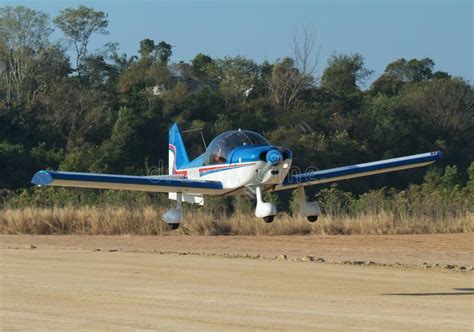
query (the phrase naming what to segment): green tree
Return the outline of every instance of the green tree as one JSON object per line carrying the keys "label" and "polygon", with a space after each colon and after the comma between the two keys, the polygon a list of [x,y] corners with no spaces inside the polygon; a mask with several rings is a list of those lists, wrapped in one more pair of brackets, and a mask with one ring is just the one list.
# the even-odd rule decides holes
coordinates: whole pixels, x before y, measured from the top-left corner
{"label": "green tree", "polygon": [[209,67],[213,65],[214,63],[212,58],[208,56],[201,53],[199,53],[191,62],[192,70],[194,74],[198,77],[203,77],[208,76],[209,71]]}
{"label": "green tree", "polygon": [[401,58],[387,65],[384,73],[377,79],[373,83],[371,87],[372,92],[379,93],[379,92],[388,95],[394,95],[398,94],[403,85],[408,82],[419,82],[434,79],[448,79],[452,76],[444,72],[438,71],[433,74],[433,69],[435,65],[434,61],[428,57],[420,60],[416,59],[412,59],[408,61],[403,58]]}
{"label": "green tree", "polygon": [[41,49],[37,56],[34,75],[35,85],[40,92],[49,92],[56,88],[62,79],[66,77],[71,73],[71,69],[68,58],[64,49],[59,44],[53,44]]}
{"label": "green tree", "polygon": [[101,11],[96,11],[92,8],[81,5],[77,9],[69,8],[61,11],[59,15],[54,18],[55,25],[62,30],[66,37],[70,39],[74,45],[76,56],[76,69],[80,75],[80,73],[86,57],[91,36],[95,33],[104,34],[108,34],[107,28],[109,23],[107,19],[107,14]]}
{"label": "green tree", "polygon": [[358,53],[354,53],[349,55],[341,54],[340,55],[336,54],[331,56],[328,61],[328,65],[323,74],[322,79],[322,86],[327,89],[335,93],[350,93],[358,90],[358,83],[363,83],[373,72],[364,67],[364,58]]}
{"label": "green tree", "polygon": [[154,41],[148,38],[141,41],[140,42],[139,52],[142,58],[145,59],[150,58],[154,52],[156,47]]}
{"label": "green tree", "polygon": [[395,77],[404,82],[418,82],[424,80],[430,79],[434,76],[432,70],[435,64],[433,60],[429,58],[425,58],[420,60],[412,59],[408,61],[402,58],[391,63],[386,67],[385,72],[388,75]]}
{"label": "green tree", "polygon": [[40,11],[33,10],[23,6],[19,6],[13,7],[7,6],[0,9],[0,72],[6,91],[5,97],[8,103],[15,101],[30,101],[33,96],[37,93],[37,87],[34,83],[35,79],[35,71],[37,67],[37,59],[42,50],[48,47],[49,42],[48,39],[52,31],[50,24],[48,15]]}
{"label": "green tree", "polygon": [[172,46],[164,41],[161,41],[157,46],[156,50],[159,59],[162,63],[167,64],[172,54]]}
{"label": "green tree", "polygon": [[59,84],[52,93],[44,97],[45,105],[40,104],[36,106],[37,111],[41,116],[39,123],[40,128],[45,127],[44,132],[54,135],[56,146],[72,148],[81,146],[88,142],[98,144],[109,135],[108,130],[110,126],[111,110],[110,102],[107,94],[104,90],[95,88],[78,87],[77,77],[71,77]]}
{"label": "green tree", "polygon": [[420,126],[416,132],[418,136],[423,135],[433,146],[435,142],[443,142],[445,157],[449,162],[457,165],[461,169],[466,170],[472,160],[474,160],[474,151],[472,143],[474,140],[474,90],[472,86],[460,79],[437,79],[417,83],[410,85],[403,89],[401,96],[404,106],[419,117],[422,121]]}
{"label": "green tree", "polygon": [[7,142],[0,142],[0,159],[2,167],[0,167],[0,184],[1,188],[13,189],[24,186],[29,182],[25,180],[30,177],[32,173],[28,173],[33,171],[27,153],[22,145],[16,144],[11,144]]}
{"label": "green tree", "polygon": [[162,63],[167,64],[172,54],[172,46],[164,41],[161,41],[157,46],[153,40],[147,38],[141,41],[140,42],[140,47],[139,52],[141,56],[142,60],[146,60],[154,62],[155,60],[159,60]]}
{"label": "green tree", "polygon": [[259,69],[256,63],[251,60],[238,56],[233,58],[229,57],[226,57],[222,60],[217,62],[221,78],[220,83],[220,91],[224,97],[226,102],[226,108],[229,109],[230,103],[231,101],[240,102],[244,100],[249,96],[257,82],[259,74]]}

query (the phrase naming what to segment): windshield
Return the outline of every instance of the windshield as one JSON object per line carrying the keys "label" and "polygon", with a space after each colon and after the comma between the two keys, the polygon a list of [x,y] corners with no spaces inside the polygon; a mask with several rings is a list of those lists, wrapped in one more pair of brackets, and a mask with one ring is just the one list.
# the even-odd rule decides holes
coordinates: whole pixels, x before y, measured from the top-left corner
{"label": "windshield", "polygon": [[237,147],[241,146],[254,145],[271,145],[263,136],[254,132],[248,131],[240,131],[232,131],[224,133],[216,137],[210,144],[206,151],[204,159],[205,164],[215,164],[226,163],[230,152]]}

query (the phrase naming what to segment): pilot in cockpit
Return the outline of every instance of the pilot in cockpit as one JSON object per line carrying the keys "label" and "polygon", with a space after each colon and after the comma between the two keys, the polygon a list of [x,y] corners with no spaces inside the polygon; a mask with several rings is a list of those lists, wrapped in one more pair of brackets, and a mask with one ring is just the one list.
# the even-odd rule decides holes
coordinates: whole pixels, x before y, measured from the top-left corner
{"label": "pilot in cockpit", "polygon": [[217,150],[217,152],[212,155],[212,160],[214,164],[221,164],[226,162],[226,159],[223,157],[222,148],[220,145]]}

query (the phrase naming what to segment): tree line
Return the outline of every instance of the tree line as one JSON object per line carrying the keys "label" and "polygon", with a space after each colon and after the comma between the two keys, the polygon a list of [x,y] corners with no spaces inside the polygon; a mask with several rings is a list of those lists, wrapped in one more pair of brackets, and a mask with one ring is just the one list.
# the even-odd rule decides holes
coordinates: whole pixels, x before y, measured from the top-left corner
{"label": "tree line", "polygon": [[[321,169],[436,150],[444,151],[443,159],[426,175],[426,169],[389,174],[340,183],[336,188],[328,185],[312,189],[312,196],[321,188],[328,194],[336,190],[356,197],[370,190],[385,187],[385,193],[395,190],[398,194],[414,184],[422,186],[423,178],[451,176],[454,186],[467,187],[474,157],[474,93],[471,83],[442,71],[436,71],[433,59],[396,59],[387,65],[384,72],[365,90],[360,87],[375,74],[365,65],[362,54],[335,54],[330,57],[320,77],[315,76],[314,38],[310,31],[304,28],[292,41],[292,56],[258,63],[241,55],[215,58],[200,52],[190,61],[173,62],[173,46],[169,42],[147,39],[137,42],[137,55],[120,54],[118,44],[111,42],[95,52],[89,48],[93,35],[108,34],[108,15],[84,6],[64,9],[53,19],[43,12],[21,6],[0,8],[0,187],[9,198],[36,194],[29,182],[35,171],[44,168],[77,171],[144,175],[167,160],[167,132],[172,122],[177,122],[182,130],[201,128],[207,142],[223,131],[241,128],[263,133],[273,144],[288,147],[294,152],[294,164],[303,169],[312,166]],[[198,132],[183,135],[189,153],[193,158],[204,151]],[[282,193],[278,198],[286,208],[291,206],[291,193]],[[50,38],[54,29],[61,32],[67,43]],[[472,202],[472,192],[466,189],[462,194],[468,205]]]}

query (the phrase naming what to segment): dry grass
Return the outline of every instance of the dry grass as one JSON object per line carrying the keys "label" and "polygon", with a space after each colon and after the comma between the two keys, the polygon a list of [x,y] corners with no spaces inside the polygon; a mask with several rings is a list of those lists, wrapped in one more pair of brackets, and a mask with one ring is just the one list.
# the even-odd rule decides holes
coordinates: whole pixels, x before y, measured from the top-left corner
{"label": "dry grass", "polygon": [[[406,217],[398,218],[390,214],[384,213],[353,216],[344,216],[336,218],[321,217],[316,223],[310,223],[300,217],[293,217],[283,214],[278,216],[272,224],[266,224],[261,220],[250,215],[238,214],[228,218],[217,219],[208,214],[200,212],[188,212],[181,228],[173,233],[184,234],[207,235],[276,235],[309,234],[416,234],[472,232],[474,225],[474,214],[470,213],[464,216],[446,219],[433,219],[425,217]],[[150,206],[139,209],[129,209],[121,207],[48,208],[0,209],[0,234],[51,234],[114,235],[126,234],[145,235],[160,235],[171,234],[164,223],[160,220],[161,210]]]}

